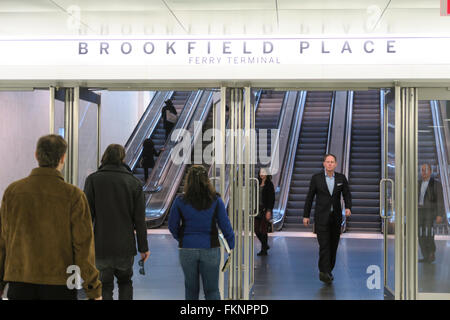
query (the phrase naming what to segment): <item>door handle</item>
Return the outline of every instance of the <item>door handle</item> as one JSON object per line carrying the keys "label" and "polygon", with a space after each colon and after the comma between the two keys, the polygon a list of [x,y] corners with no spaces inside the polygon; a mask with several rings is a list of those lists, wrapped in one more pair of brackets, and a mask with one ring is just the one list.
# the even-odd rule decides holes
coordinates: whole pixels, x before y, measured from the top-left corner
{"label": "door handle", "polygon": [[380,189],[380,194],[379,198],[380,202],[380,217],[384,219],[388,219],[393,217],[393,214],[389,215],[382,215],[385,210],[385,187],[382,188],[386,183],[387,182],[391,183],[392,188],[391,189],[391,195],[390,199],[392,199],[392,206],[394,203],[394,182],[392,179],[384,178],[380,180],[380,185],[379,183]]}
{"label": "door handle", "polygon": [[259,209],[259,191],[260,187],[259,184],[259,180],[256,178],[250,178],[250,180],[254,180],[256,181],[257,189],[257,200],[256,205],[257,209],[255,214],[249,214],[250,217],[254,217],[253,218],[257,216],[259,212],[258,213]]}

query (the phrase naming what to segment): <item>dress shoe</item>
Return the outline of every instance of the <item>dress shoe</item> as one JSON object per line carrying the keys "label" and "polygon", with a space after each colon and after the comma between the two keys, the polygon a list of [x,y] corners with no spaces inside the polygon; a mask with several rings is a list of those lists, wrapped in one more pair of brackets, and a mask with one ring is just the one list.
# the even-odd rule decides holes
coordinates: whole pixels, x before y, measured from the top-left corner
{"label": "dress shoe", "polygon": [[322,272],[320,272],[319,275],[320,282],[321,281],[327,284],[330,284],[332,281],[329,275],[329,274]]}
{"label": "dress shoe", "polygon": [[257,252],[257,256],[267,256],[267,251],[261,250],[258,254]]}

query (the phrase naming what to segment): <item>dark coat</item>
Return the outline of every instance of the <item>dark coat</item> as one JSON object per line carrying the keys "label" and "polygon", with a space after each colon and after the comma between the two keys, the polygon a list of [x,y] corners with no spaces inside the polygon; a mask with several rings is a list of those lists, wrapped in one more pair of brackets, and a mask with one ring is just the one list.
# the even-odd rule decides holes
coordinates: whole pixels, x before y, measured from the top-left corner
{"label": "dark coat", "polygon": [[[312,176],[304,207],[304,218],[309,218],[314,197],[316,196],[315,215],[315,226],[326,226],[329,222],[329,217],[332,216],[336,223],[340,225],[342,221],[341,194],[343,196],[346,209],[351,209],[352,204],[352,200],[347,179],[342,173],[335,172],[335,182],[332,196],[330,195],[325,178],[325,173],[324,170]],[[331,207],[333,207],[333,213],[330,215]]]}
{"label": "dark coat", "polygon": [[260,210],[259,211],[260,215],[265,215],[265,212],[270,211],[272,212],[273,210],[275,199],[275,195],[274,186],[271,180],[266,179],[265,184],[262,188],[262,201],[263,207],[258,209]]}
{"label": "dark coat", "polygon": [[[423,207],[419,207],[419,214],[418,225],[432,225],[438,216],[445,217],[445,211],[443,197],[443,191],[442,186],[440,182],[431,177],[430,178],[429,183],[426,190],[424,198],[424,203]],[[418,187],[418,201],[419,201],[422,182],[420,180]]]}
{"label": "dark coat", "polygon": [[158,153],[155,148],[153,141],[149,138],[144,140],[143,145],[142,159],[143,159],[142,163],[142,167],[153,168],[155,164],[155,162],[154,157],[160,155],[160,150]]}
{"label": "dark coat", "polygon": [[90,206],[94,228],[96,257],[101,258],[109,258],[130,257],[136,255],[136,241],[134,231],[136,230],[137,243],[139,252],[148,252],[147,233],[145,218],[145,205],[144,194],[142,188],[142,184],[125,166],[109,165],[101,166],[98,171],[88,176],[85,183],[85,192]]}
{"label": "dark coat", "polygon": [[166,102],[166,104],[161,110],[163,120],[163,124],[164,128],[171,128],[174,124],[168,121],[167,120],[167,112],[170,112],[176,115],[177,115],[177,112],[173,104],[169,103],[168,105]]}

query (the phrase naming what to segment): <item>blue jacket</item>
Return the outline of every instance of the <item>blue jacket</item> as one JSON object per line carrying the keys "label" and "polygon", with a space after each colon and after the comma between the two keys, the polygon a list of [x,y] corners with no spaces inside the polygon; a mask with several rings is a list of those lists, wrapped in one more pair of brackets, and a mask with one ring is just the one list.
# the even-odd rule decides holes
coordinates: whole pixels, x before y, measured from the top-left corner
{"label": "blue jacket", "polygon": [[172,205],[168,222],[170,231],[173,236],[179,243],[181,248],[209,248],[218,246],[217,237],[217,229],[216,224],[212,220],[217,205],[217,224],[228,243],[230,249],[234,249],[235,241],[234,232],[227,215],[224,204],[220,196],[212,203],[211,207],[205,210],[197,210],[185,201],[182,196],[178,196]]}

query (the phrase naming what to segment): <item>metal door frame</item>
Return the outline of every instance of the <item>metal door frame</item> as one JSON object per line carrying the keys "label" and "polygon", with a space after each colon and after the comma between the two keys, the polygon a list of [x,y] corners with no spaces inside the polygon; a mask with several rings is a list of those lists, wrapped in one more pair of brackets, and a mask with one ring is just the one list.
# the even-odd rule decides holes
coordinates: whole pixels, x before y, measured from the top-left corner
{"label": "metal door frame", "polygon": [[[406,271],[409,275],[408,279],[411,283],[407,297],[407,299],[429,300],[450,300],[450,293],[435,293],[419,292],[418,279],[418,255],[417,253],[419,248],[418,243],[418,223],[417,218],[418,210],[417,206],[418,202],[417,195],[418,185],[417,174],[418,176],[417,164],[415,171],[412,167],[409,173],[411,176],[415,175],[415,180],[411,182],[410,190],[413,191],[415,198],[409,213],[409,219],[413,222],[408,229],[406,241],[409,247],[406,263]],[[416,120],[418,116],[418,106],[419,100],[445,100],[450,101],[450,87],[437,87],[435,88],[417,88],[417,96],[416,96],[414,109],[409,110],[415,115],[411,115],[411,118],[415,116]],[[416,127],[414,132],[415,136],[415,147],[413,151],[409,156],[416,165],[418,162],[418,126],[416,122]]]}

